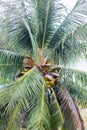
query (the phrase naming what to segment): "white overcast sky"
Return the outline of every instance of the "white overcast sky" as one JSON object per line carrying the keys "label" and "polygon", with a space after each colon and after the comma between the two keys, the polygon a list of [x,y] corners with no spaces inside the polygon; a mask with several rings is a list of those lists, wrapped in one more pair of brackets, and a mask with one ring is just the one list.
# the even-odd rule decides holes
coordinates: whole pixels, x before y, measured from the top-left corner
{"label": "white overcast sky", "polygon": [[69,7],[69,9],[73,8],[73,7],[75,4],[77,0],[62,0],[65,4],[65,5]]}
{"label": "white overcast sky", "polygon": [[[84,59],[82,62],[82,60],[76,65],[76,69],[78,66],[78,69],[85,71],[87,71],[87,61],[86,63]],[[77,0],[62,0],[63,3],[71,10],[75,4]],[[1,0],[7,2],[11,2],[11,0]]]}
{"label": "white overcast sky", "polygon": [[[62,0],[66,5],[67,6],[71,9],[77,0]],[[10,2],[13,0],[2,0],[0,1]]]}

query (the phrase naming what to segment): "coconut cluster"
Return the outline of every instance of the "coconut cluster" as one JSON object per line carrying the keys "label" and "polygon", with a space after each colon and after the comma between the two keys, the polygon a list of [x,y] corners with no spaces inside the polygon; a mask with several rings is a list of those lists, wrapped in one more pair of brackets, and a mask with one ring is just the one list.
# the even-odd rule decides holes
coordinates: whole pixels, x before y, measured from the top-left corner
{"label": "coconut cluster", "polygon": [[44,78],[46,82],[48,88],[50,88],[54,86],[59,77],[59,70],[62,68],[53,69],[53,68],[50,63],[48,59],[45,59],[43,63],[35,64],[34,60],[30,57],[28,56],[24,59],[23,64],[23,71],[15,76],[18,78],[22,76],[31,69],[35,66],[37,67],[41,74]]}

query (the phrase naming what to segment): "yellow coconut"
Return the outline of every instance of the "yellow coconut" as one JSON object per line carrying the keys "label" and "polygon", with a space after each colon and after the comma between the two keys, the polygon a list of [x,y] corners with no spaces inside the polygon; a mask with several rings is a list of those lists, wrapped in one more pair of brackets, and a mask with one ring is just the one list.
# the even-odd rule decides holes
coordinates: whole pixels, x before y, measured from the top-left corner
{"label": "yellow coconut", "polygon": [[50,83],[48,86],[47,84],[48,88],[52,88],[51,87]]}
{"label": "yellow coconut", "polygon": [[52,79],[50,82],[51,87],[52,86],[54,85],[54,81]]}

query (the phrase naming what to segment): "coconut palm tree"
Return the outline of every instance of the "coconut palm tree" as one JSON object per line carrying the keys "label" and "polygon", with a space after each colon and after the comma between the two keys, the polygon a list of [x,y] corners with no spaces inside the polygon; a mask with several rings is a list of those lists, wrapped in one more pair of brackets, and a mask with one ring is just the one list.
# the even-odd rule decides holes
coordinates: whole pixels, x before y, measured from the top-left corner
{"label": "coconut palm tree", "polygon": [[1,2],[2,7],[6,7],[1,11],[0,18],[1,18],[0,27],[1,25],[0,32],[1,39],[0,44],[0,74],[1,84],[5,84],[0,88],[0,129],[3,130],[40,130],[84,130],[84,125],[78,109],[74,100],[73,95],[77,101],[87,103],[86,99],[87,95],[86,84],[86,79],[87,73],[77,70],[70,67],[71,64],[75,64],[79,58],[87,56],[87,0],[77,0],[77,1],[73,9],[68,11],[66,7],[61,0],[21,0],[17,1],[15,0],[10,3],[5,3]]}

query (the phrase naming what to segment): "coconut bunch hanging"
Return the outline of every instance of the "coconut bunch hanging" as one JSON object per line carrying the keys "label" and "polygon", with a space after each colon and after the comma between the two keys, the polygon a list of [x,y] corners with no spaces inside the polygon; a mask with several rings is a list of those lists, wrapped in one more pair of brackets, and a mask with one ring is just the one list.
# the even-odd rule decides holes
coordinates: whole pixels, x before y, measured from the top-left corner
{"label": "coconut bunch hanging", "polygon": [[25,58],[23,62],[23,71],[15,76],[18,78],[20,78],[21,77],[31,69],[36,66],[37,68],[38,69],[45,80],[48,87],[49,88],[53,87],[59,78],[59,72],[61,68],[60,67],[56,67],[58,68],[52,66],[48,57],[45,57],[45,59],[40,51],[39,58],[39,62],[37,65],[35,62],[31,57],[27,56]]}

